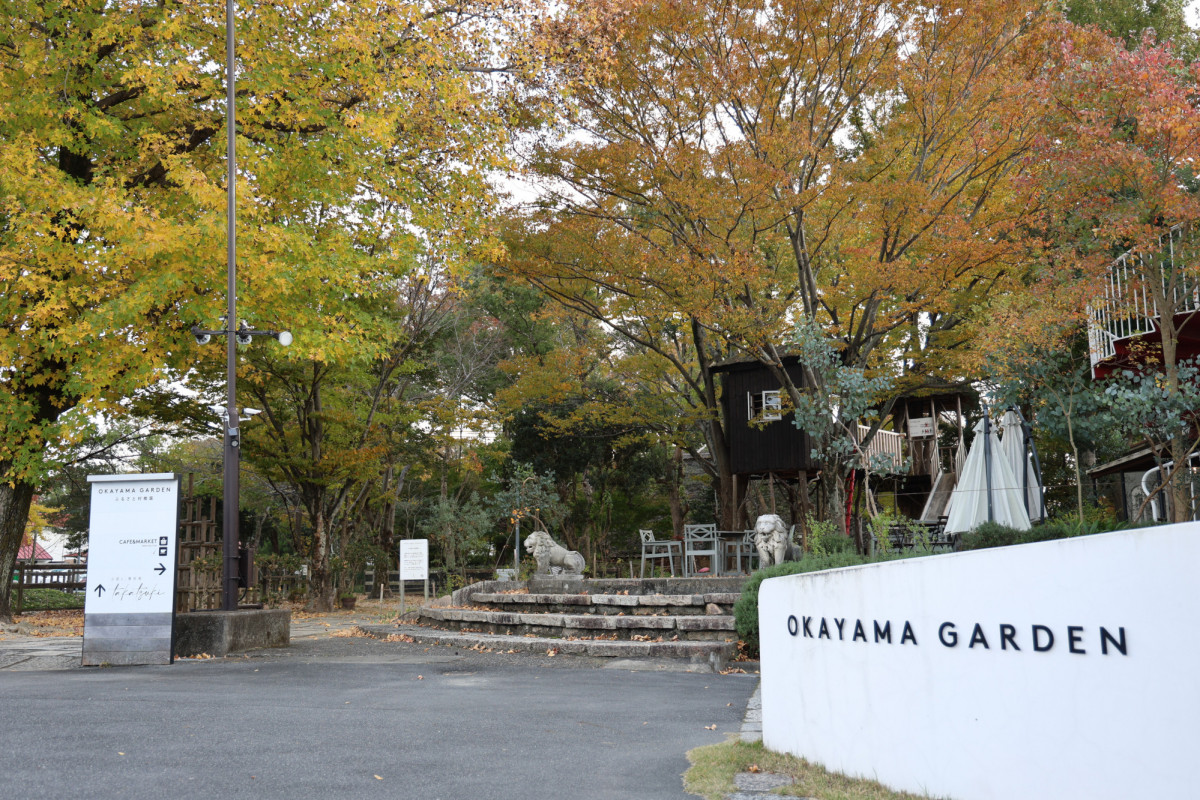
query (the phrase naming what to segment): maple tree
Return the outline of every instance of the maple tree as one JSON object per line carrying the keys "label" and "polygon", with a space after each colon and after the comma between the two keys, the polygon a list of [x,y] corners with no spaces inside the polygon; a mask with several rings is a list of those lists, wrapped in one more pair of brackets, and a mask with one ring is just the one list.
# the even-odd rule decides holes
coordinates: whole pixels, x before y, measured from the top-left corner
{"label": "maple tree", "polygon": [[[1162,394],[1158,417],[1174,421],[1169,430],[1140,426],[1136,434],[1150,433],[1150,446],[1161,462],[1176,521],[1187,519],[1191,505],[1179,466],[1199,447],[1190,412],[1172,407],[1190,404],[1189,367],[1181,351],[1194,310],[1192,296],[1200,274],[1196,227],[1200,220],[1200,186],[1193,158],[1200,149],[1200,64],[1182,59],[1170,44],[1155,44],[1149,37],[1132,50],[1092,29],[1069,31],[1057,55],[1060,68],[1044,88],[1057,110],[1036,153],[1047,168],[1041,173],[1047,206],[1055,220],[1046,226],[1050,249],[1076,267],[1077,309],[1106,295],[1113,298],[1112,314],[1137,316],[1140,302],[1153,308],[1155,341],[1144,349],[1141,368],[1134,368],[1108,393],[1112,399],[1137,398],[1135,406],[1153,405],[1151,395]],[[1112,269],[1124,276],[1106,291]]]}
{"label": "maple tree", "polygon": [[[1013,280],[1025,251],[1017,232],[1030,207],[1020,175],[1038,117],[1025,92],[1041,64],[1025,57],[1047,28],[1034,4],[1014,1],[914,3],[853,0],[765,3],[738,0],[662,1],[617,10],[620,34],[610,43],[608,67],[574,87],[561,124],[571,135],[539,144],[527,155],[531,169],[551,190],[507,266],[571,309],[604,322],[608,330],[661,363],[695,407],[714,467],[723,526],[732,523],[734,501],[713,365],[728,357],[756,358],[773,370],[795,406],[805,392],[830,394],[811,370],[804,388],[793,384],[782,365],[792,321],[802,316],[820,326],[847,367],[929,375],[945,365],[945,352],[961,344],[958,328],[984,296]],[[854,461],[834,457],[821,473],[828,514],[844,505],[843,482]],[[855,427],[854,420],[811,433],[826,438]],[[685,340],[686,357],[672,349]]]}
{"label": "maple tree", "polygon": [[[45,469],[46,444],[70,439],[75,423],[99,412],[121,413],[133,391],[185,371],[197,358],[214,357],[195,349],[187,328],[213,325],[223,304],[225,189],[223,82],[224,5],[214,0],[180,3],[127,0],[99,3],[13,1],[0,8],[0,394],[0,618],[8,617],[9,576],[33,492]],[[345,298],[375,295],[387,286],[387,271],[407,268],[412,252],[426,252],[454,264],[480,238],[479,225],[489,194],[484,173],[503,162],[504,130],[514,113],[510,94],[496,90],[491,71],[528,69],[536,60],[521,44],[532,4],[461,0],[437,6],[369,0],[349,10],[314,0],[255,4],[238,28],[239,288],[247,323],[297,332],[294,358],[333,361],[362,348],[368,330],[348,334],[337,318]],[[500,46],[510,47],[512,60],[500,64]]]}

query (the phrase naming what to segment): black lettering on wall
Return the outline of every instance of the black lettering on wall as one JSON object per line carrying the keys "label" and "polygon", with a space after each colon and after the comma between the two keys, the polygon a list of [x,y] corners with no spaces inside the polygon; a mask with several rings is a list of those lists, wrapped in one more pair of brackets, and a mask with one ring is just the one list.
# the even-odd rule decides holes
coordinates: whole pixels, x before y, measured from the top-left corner
{"label": "black lettering on wall", "polygon": [[903,646],[909,640],[916,646],[918,643],[910,623],[906,620],[900,642]]}
{"label": "black lettering on wall", "polygon": [[1081,626],[1068,626],[1068,642],[1069,652],[1077,654],[1086,654],[1086,650],[1081,647],[1076,648],[1082,641],[1082,631],[1085,629]]}
{"label": "black lettering on wall", "polygon": [[818,638],[825,638],[830,639],[831,637],[825,618],[822,617],[818,633]]}
{"label": "black lettering on wall", "polygon": [[805,616],[801,619],[803,620],[802,625],[804,631],[803,635],[808,638],[813,638],[812,632],[810,628],[812,617]]}
{"label": "black lettering on wall", "polygon": [[834,621],[839,633],[839,640],[844,640],[844,628],[845,620],[843,617],[842,619],[834,618]]}
{"label": "black lettering on wall", "polygon": [[974,648],[977,644],[981,644],[984,649],[990,649],[990,648],[980,624],[975,623],[969,645],[969,648]]}
{"label": "black lettering on wall", "polygon": [[[1047,652],[1053,647],[1054,641],[1054,637],[1052,632],[1048,627],[1041,625],[1032,625],[1033,641],[1033,647],[1036,652]],[[1039,633],[1044,633],[1047,638],[1043,646],[1040,641]]]}
{"label": "black lettering on wall", "polygon": [[891,642],[891,638],[890,621],[886,621],[882,628],[877,620],[874,623],[874,640],[877,643],[883,640],[890,644]]}
{"label": "black lettering on wall", "polygon": [[956,647],[958,640],[958,636],[953,622],[944,622],[939,628],[939,639],[943,645],[949,648]]}
{"label": "black lettering on wall", "polygon": [[1006,650],[1010,644],[1012,649],[1019,651],[1020,647],[1015,643],[1016,627],[1010,624],[1000,624],[1001,642],[1001,649]]}
{"label": "black lettering on wall", "polygon": [[797,636],[799,629],[799,625],[795,616],[789,615],[787,619],[787,627],[788,631],[791,636]]}
{"label": "black lettering on wall", "polygon": [[853,640],[857,640],[861,639],[863,642],[867,642],[867,638],[861,620],[856,620],[853,637]]}
{"label": "black lettering on wall", "polygon": [[1100,629],[1102,654],[1108,655],[1108,644],[1111,642],[1116,649],[1123,655],[1127,655],[1127,647],[1125,631],[1124,627],[1118,628],[1119,639],[1113,637],[1103,625]]}

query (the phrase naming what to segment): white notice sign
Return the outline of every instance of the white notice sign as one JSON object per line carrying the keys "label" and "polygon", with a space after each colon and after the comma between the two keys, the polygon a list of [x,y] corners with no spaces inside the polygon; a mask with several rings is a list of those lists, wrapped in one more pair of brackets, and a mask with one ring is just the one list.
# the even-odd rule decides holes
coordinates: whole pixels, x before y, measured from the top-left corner
{"label": "white notice sign", "polygon": [[176,569],[176,536],[179,502],[179,478],[173,474],[129,474],[121,475],[89,476],[91,499],[83,665],[170,663]]}
{"label": "white notice sign", "polygon": [[935,436],[936,432],[935,421],[933,417],[925,417],[921,418],[911,418],[908,422],[908,430],[910,438],[927,438]]}
{"label": "white notice sign", "polygon": [[400,580],[428,580],[428,539],[400,540]]}

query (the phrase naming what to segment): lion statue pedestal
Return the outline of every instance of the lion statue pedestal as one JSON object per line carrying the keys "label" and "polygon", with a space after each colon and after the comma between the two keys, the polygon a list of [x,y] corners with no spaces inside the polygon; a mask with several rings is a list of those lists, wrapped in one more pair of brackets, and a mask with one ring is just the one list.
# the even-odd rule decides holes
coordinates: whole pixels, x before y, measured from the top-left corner
{"label": "lion statue pedestal", "polygon": [[578,591],[582,583],[582,573],[586,565],[584,558],[579,552],[569,550],[555,542],[546,531],[534,531],[525,540],[525,550],[534,557],[537,564],[536,572],[529,582],[529,591],[537,593],[572,593]]}

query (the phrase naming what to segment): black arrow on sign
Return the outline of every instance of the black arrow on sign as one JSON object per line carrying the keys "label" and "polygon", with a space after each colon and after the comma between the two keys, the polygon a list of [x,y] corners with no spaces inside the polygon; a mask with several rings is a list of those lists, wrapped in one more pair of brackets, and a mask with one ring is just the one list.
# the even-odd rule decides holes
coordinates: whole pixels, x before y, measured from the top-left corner
{"label": "black arrow on sign", "polygon": [[105,591],[105,587],[101,584],[94,588],[98,597],[102,596],[103,591]]}
{"label": "black arrow on sign", "polygon": [[166,567],[160,563],[159,566],[153,570],[162,576],[166,571]]}

